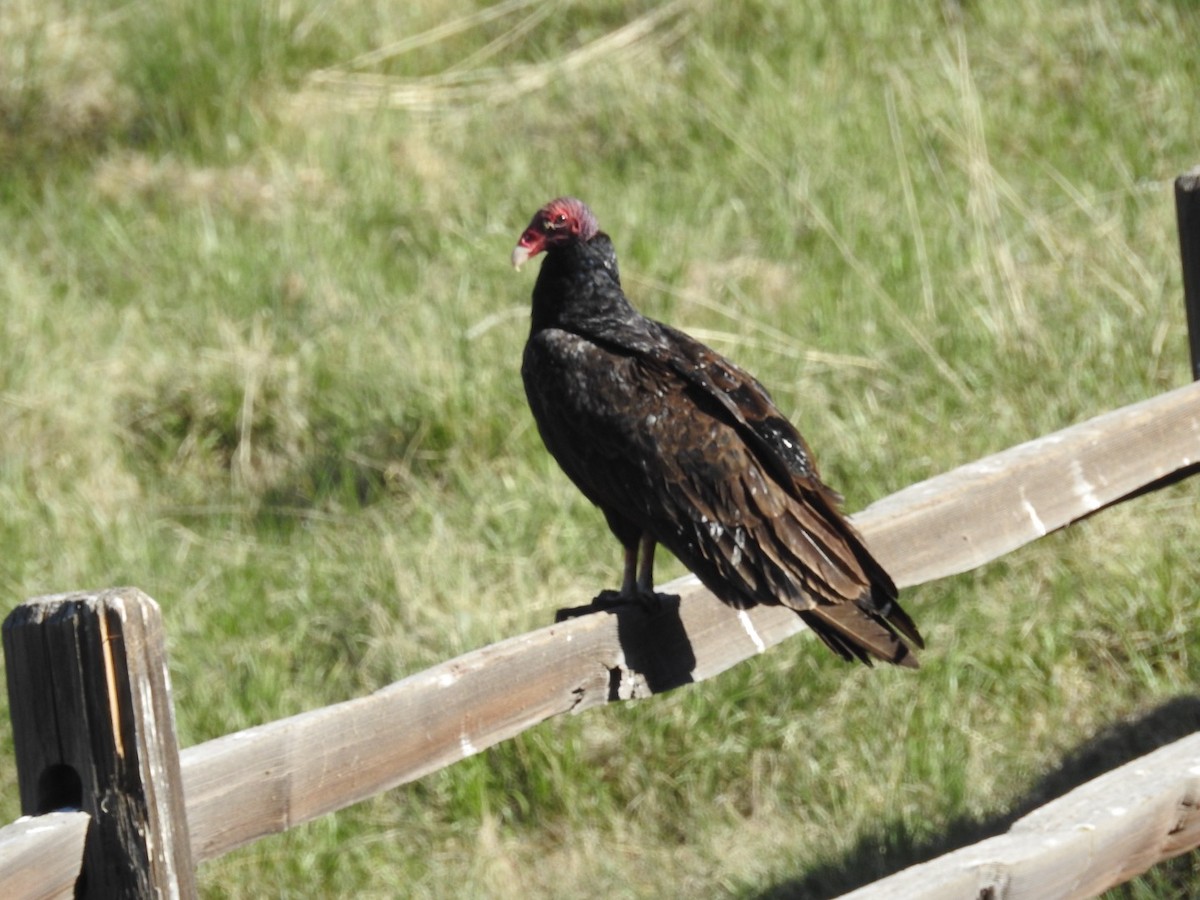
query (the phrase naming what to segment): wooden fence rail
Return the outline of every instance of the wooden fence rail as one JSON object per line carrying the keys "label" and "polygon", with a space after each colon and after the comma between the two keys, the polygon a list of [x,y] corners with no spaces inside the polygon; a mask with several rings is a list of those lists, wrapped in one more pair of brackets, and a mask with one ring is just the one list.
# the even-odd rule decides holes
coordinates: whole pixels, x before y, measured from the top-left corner
{"label": "wooden fence rail", "polygon": [[[427,774],[558,715],[613,701],[642,697],[711,677],[805,628],[788,609],[766,606],[739,613],[719,602],[689,576],[662,588],[682,598],[653,617],[635,605],[566,621],[471,652],[363,697],[220,738],[182,751],[182,770],[195,858],[200,861]],[[854,518],[869,544],[900,584],[914,584],[970,569],[1200,462],[1200,384],[1193,384],[986,458],[897,493]],[[230,810],[230,799],[239,797],[240,812]]]}
{"label": "wooden fence rail", "polygon": [[[634,606],[572,619],[468,653],[365,696],[232,734],[181,751],[180,767],[193,864],[441,769],[553,716],[613,701],[642,697],[710,677],[804,629],[797,616],[779,607],[731,611],[688,577],[663,587],[681,598],[653,616]],[[1193,471],[1200,462],[1200,384],[1192,384],[985,458],[891,495],[853,518],[899,584],[910,585],[970,569],[1161,481]],[[77,819],[69,816],[19,840],[0,829],[0,895],[19,897],[7,875],[51,843],[61,848],[66,828],[78,835]],[[92,599],[155,606],[134,589],[118,589]],[[78,873],[80,853],[59,851],[62,870]],[[5,623],[6,657],[21,657],[9,644],[20,631]],[[88,598],[77,595],[43,599],[42,604],[80,603]],[[22,780],[41,776],[22,770]]]}
{"label": "wooden fence rail", "polygon": [[1018,820],[1008,832],[910,868],[843,896],[842,900],[894,900],[908,897],[923,900],[960,900],[978,898],[1013,900],[1049,900],[1053,898],[1090,898],[1147,870],[1154,864],[1200,846],[1200,734],[1193,734],[1100,776]]}
{"label": "wooden fence rail", "polygon": [[[572,619],[474,651],[362,697],[242,731],[178,752],[157,605],[135,588],[42,598],[21,606],[6,619],[3,633],[22,807],[29,817],[0,830],[0,896],[9,897],[195,895],[194,864],[440,769],[556,715],[641,697],[708,678],[804,629],[799,617],[780,607],[734,612],[688,577],[661,587],[680,596],[652,615],[636,605]],[[1200,382],[1109,413],[956,469],[883,499],[853,518],[874,551],[902,587],[969,570],[1120,500],[1196,471],[1200,464]],[[1008,833],[911,869],[850,895],[855,898],[930,897],[1084,898],[1125,880],[1156,862],[1200,845],[1200,735],[1194,735],[1097,779],[1018,821]],[[1186,176],[1176,184],[1190,322],[1200,322],[1200,178]],[[65,804],[83,812],[54,811]]]}
{"label": "wooden fence rail", "polygon": [[82,866],[85,837],[92,817],[83,811],[66,812],[57,811],[35,816],[27,816],[0,830],[0,896],[20,900],[24,898],[73,897]]}

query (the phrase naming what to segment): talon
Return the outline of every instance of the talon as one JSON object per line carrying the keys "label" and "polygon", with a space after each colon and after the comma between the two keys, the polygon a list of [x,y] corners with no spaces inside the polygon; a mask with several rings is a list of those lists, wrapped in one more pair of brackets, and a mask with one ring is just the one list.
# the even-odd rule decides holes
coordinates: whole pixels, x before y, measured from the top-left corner
{"label": "talon", "polygon": [[617,606],[632,602],[635,598],[625,595],[622,591],[607,589],[602,591],[592,599],[592,606],[603,609]]}

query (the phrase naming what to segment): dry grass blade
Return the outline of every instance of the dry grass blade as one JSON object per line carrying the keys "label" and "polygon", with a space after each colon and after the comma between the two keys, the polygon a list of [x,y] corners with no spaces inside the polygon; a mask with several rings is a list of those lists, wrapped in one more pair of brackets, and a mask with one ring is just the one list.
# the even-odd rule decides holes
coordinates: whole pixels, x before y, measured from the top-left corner
{"label": "dry grass blade", "polygon": [[[833,243],[846,262],[860,277],[871,292],[911,339],[923,352],[948,384],[965,400],[970,401],[973,394],[962,378],[936,349],[926,334],[905,314],[896,301],[883,287],[871,267],[859,258],[825,213],[803,191],[795,190],[795,198],[818,227]],[[761,167],[776,184],[787,184],[777,165],[748,141],[736,125],[725,121],[713,111],[701,106],[700,110],[711,124]]]}
{"label": "dry grass blade", "polygon": [[[558,58],[547,62],[486,69],[468,68],[470,60],[479,61],[492,56],[532,30],[545,16],[535,13],[470,58],[439,74],[420,78],[404,78],[349,71],[370,62],[378,62],[415,47],[431,43],[487,20],[474,16],[444,25],[381,51],[359,57],[344,67],[319,70],[311,74],[298,100],[305,105],[314,103],[348,111],[381,107],[431,113],[480,104],[489,105],[508,102],[543,89],[565,73],[571,73],[601,62],[630,67],[645,53],[652,52],[677,37],[677,30],[664,28],[687,7],[683,0],[674,0]],[[509,13],[528,4],[524,1],[502,5]]]}
{"label": "dry grass blade", "polygon": [[932,318],[935,314],[934,290],[924,230],[919,216],[911,169],[900,128],[896,102],[894,82],[902,76],[894,69],[889,73],[890,81],[884,95],[890,136],[894,151],[904,199],[905,210],[914,243],[914,248],[921,277],[923,307],[926,315]]}
{"label": "dry grass blade", "polygon": [[553,14],[556,9],[555,4],[545,3],[538,6],[509,30],[478,50],[449,67],[443,74],[447,77],[470,71],[508,48],[517,44]]}
{"label": "dry grass blade", "polygon": [[[509,0],[442,24],[436,27],[358,56],[346,64],[342,70],[362,70],[395,58],[416,49],[447,40],[471,29],[506,16],[519,10],[539,2],[539,0]],[[552,4],[544,4],[544,8],[550,8]]]}
{"label": "dry grass blade", "polygon": [[962,399],[969,402],[974,395],[962,377],[937,350],[928,336],[900,307],[894,298],[883,288],[874,272],[860,259],[821,209],[807,197],[800,196],[799,200],[819,228],[835,245],[845,260],[862,280],[881,305],[901,327],[905,333],[924,354],[949,386],[953,387]]}
{"label": "dry grass blade", "polygon": [[840,354],[811,350],[798,350],[794,342],[780,342],[745,336],[732,332],[700,328],[690,328],[689,333],[692,337],[714,346],[720,345],[731,349],[767,352],[794,359],[798,356],[810,363],[823,365],[832,369],[852,368],[876,371],[883,369],[883,364],[871,358],[849,354]]}

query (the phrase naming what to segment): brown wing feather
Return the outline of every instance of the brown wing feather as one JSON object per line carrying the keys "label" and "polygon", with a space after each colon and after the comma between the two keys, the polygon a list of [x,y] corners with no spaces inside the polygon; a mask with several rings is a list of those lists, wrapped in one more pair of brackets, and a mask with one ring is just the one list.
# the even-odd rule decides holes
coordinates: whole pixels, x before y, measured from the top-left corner
{"label": "brown wing feather", "polygon": [[[687,364],[687,381],[662,380],[673,387],[668,414],[659,434],[659,458],[674,468],[670,508],[661,510],[671,522],[691,516],[691,534],[674,546],[670,534],[658,537],[722,599],[736,607],[778,602],[795,609],[835,652],[848,659],[866,660],[871,656],[909,666],[917,663],[899,635],[923,647],[917,628],[896,602],[897,589],[838,510],[838,496],[821,482],[808,447],[753,378],[706,347],[678,333]],[[679,375],[679,353],[659,358]]]}

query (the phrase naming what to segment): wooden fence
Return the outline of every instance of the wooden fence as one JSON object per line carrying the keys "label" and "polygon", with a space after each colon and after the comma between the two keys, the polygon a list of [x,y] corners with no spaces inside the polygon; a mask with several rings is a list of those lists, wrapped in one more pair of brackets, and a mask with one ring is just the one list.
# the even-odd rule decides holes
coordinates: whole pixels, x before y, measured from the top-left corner
{"label": "wooden fence", "polygon": [[[709,678],[803,630],[801,620],[785,608],[728,609],[689,577],[662,587],[681,598],[653,615],[636,606],[577,617],[468,653],[370,694],[178,750],[158,606],[135,588],[37,598],[12,611],[3,634],[22,810],[27,816],[0,831],[0,897],[196,896],[195,865],[457,762],[555,715],[646,696]],[[972,569],[1114,503],[1200,470],[1200,381],[1004,451],[895,493],[853,517],[877,557],[903,587]],[[1200,845],[1200,737],[1198,733],[1106,774],[1019,820],[1009,832],[910,869],[848,895],[857,898],[1083,898],[1129,879],[1155,863]],[[1200,311],[1200,177],[1200,170],[1176,183],[1190,319]],[[1200,378],[1200,329],[1194,329],[1193,364]]]}

